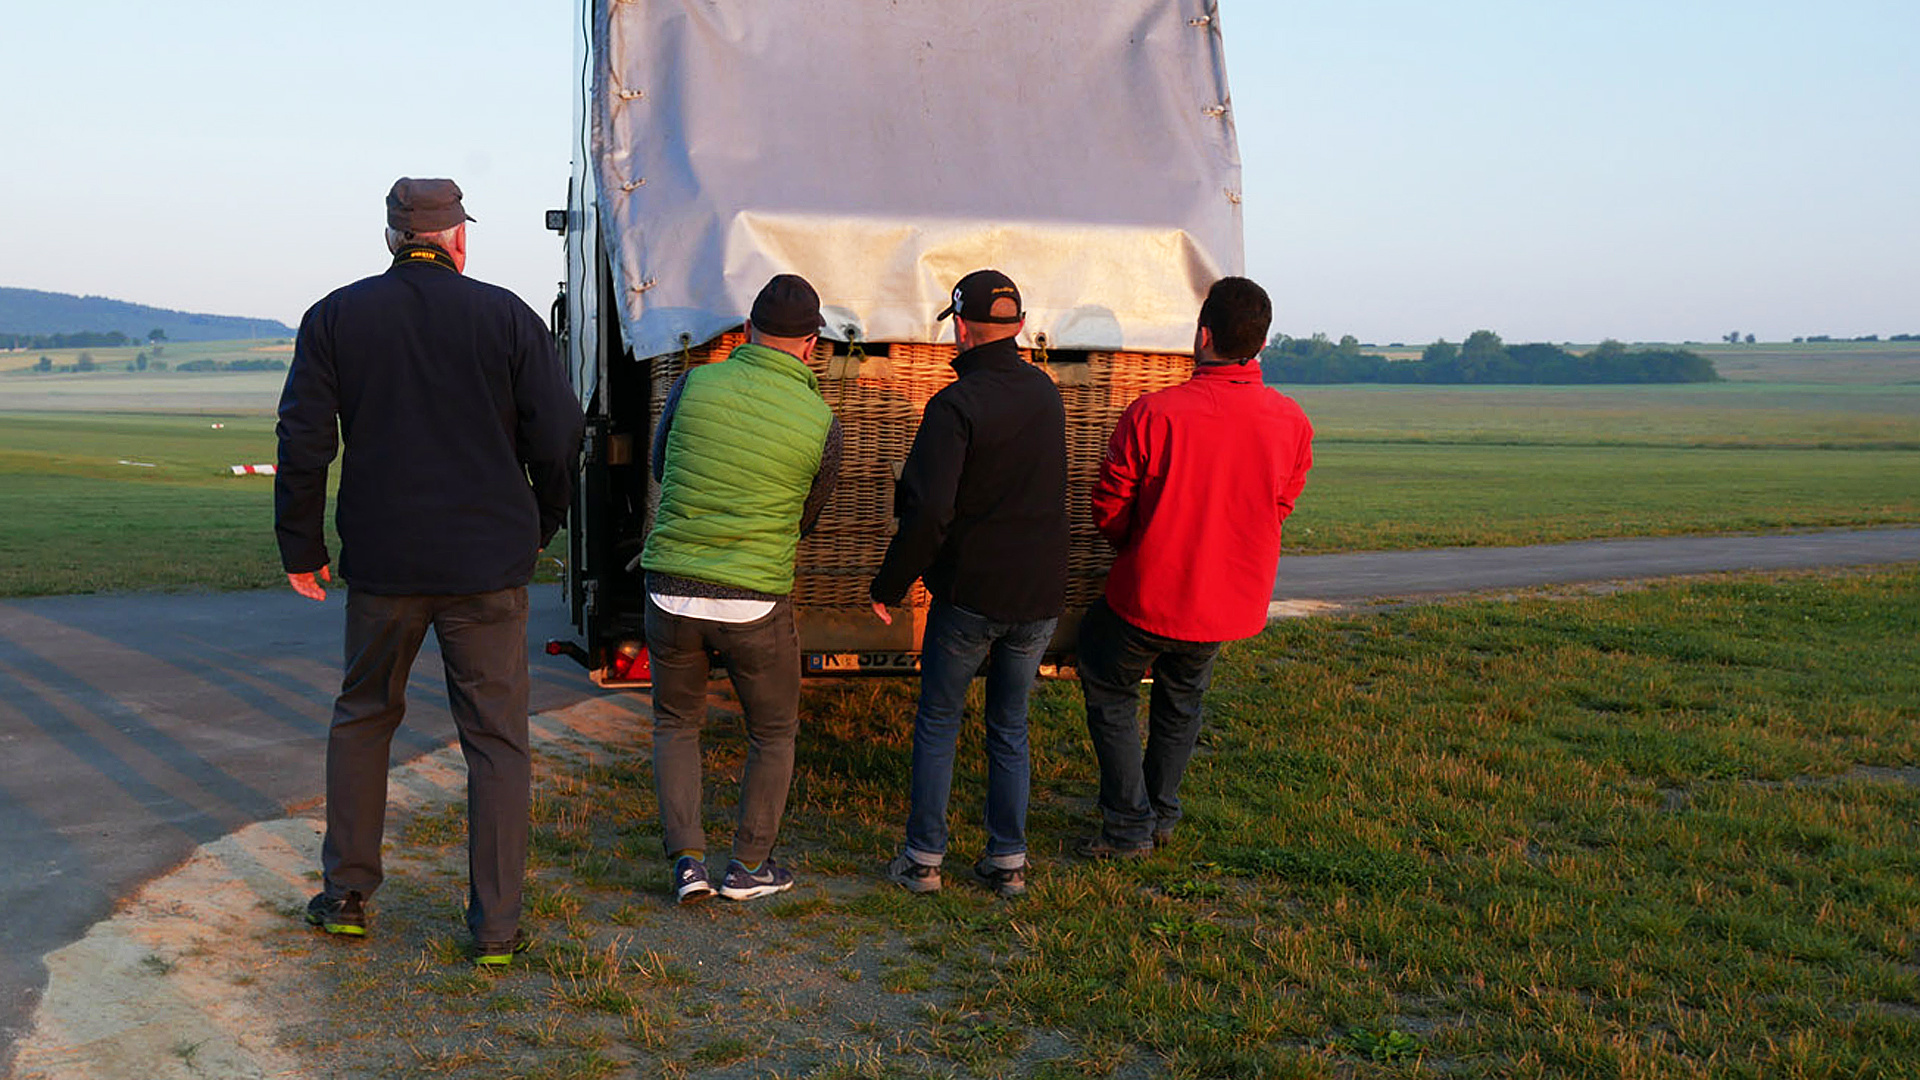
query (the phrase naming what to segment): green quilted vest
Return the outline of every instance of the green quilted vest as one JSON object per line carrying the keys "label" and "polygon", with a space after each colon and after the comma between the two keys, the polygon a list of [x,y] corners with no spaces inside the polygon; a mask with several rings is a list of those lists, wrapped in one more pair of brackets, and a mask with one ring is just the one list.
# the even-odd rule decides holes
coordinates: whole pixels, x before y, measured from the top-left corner
{"label": "green quilted vest", "polygon": [[818,470],[833,414],[820,396],[816,376],[798,359],[775,349],[750,343],[736,347],[725,361],[692,369],[682,390],[666,440],[660,505],[641,560],[647,570],[776,595],[792,593],[800,518],[807,493]]}

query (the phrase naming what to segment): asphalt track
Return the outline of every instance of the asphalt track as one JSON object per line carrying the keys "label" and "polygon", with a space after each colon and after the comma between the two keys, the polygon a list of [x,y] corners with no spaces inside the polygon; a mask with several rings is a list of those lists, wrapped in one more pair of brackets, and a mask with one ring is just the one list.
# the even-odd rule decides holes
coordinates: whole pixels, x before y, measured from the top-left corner
{"label": "asphalt track", "polygon": [[[324,730],[339,672],[343,593],[318,606],[287,591],[220,594],[134,594],[48,598],[0,602],[0,959],[0,1069],[46,981],[41,956],[77,939],[119,901],[208,841],[311,802],[321,794]],[[1768,570],[1920,561],[1920,527],[1775,535],[1613,540],[1523,548],[1449,549],[1284,558],[1274,599],[1347,602],[1736,570]],[[530,625],[534,711],[549,711],[600,693],[575,665],[540,653],[544,640],[571,632],[556,587],[535,588]],[[397,740],[396,759],[410,758],[447,744],[455,736],[431,638],[410,683],[411,710]]]}

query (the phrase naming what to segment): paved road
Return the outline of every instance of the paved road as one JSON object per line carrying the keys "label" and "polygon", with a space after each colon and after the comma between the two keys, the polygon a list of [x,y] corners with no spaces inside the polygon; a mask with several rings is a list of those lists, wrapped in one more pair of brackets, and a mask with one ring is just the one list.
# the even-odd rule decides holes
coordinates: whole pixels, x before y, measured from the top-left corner
{"label": "paved road", "polygon": [[1459,548],[1282,558],[1274,600],[1305,599],[1347,601],[1386,596],[1416,596],[1555,584],[1672,576],[1720,571],[1771,570],[1920,561],[1920,528],[1889,528],[1766,535],[1616,539],[1514,548]]}
{"label": "paved road", "polygon": [[[0,603],[0,850],[0,1073],[46,979],[39,957],[78,938],[121,899],[207,842],[316,798],[321,793],[325,727],[339,679],[344,593],[335,589],[321,605],[288,591],[199,595],[139,594],[45,598]],[[599,692],[576,664],[536,652],[547,639],[570,631],[557,587],[535,588],[528,636],[534,648],[532,702],[535,711],[552,710]],[[410,713],[396,741],[396,758],[412,758],[455,738],[431,635],[410,684]]]}
{"label": "paved road", "polygon": [[[0,1047],[10,1047],[46,979],[39,957],[75,939],[142,883],[177,863],[198,845],[316,798],[321,790],[323,735],[338,672],[343,596],[337,592],[321,607],[284,592],[204,595],[124,595],[51,598],[0,603],[0,884]],[[1351,600],[1727,570],[1920,561],[1920,528],[1773,536],[1602,541],[1531,548],[1441,550],[1284,558],[1275,599]],[[431,642],[411,685],[414,706],[396,752],[406,758],[446,744],[454,736]],[[556,709],[598,692],[572,662],[535,655],[534,709]],[[535,645],[569,632],[556,588],[536,589],[528,636]]]}

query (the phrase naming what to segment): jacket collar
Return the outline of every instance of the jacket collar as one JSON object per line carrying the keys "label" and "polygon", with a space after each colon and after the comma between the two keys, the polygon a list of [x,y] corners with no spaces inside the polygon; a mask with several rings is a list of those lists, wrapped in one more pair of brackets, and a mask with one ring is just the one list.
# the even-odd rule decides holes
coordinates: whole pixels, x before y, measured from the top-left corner
{"label": "jacket collar", "polygon": [[738,359],[753,366],[771,369],[803,381],[812,389],[818,393],[818,378],[809,366],[789,353],[752,342],[745,342],[735,347],[729,355],[728,360]]}
{"label": "jacket collar", "polygon": [[1195,365],[1190,379],[1197,381],[1201,380],[1240,383],[1244,382],[1265,383],[1257,357],[1239,363]]}
{"label": "jacket collar", "polygon": [[1009,337],[977,346],[955,356],[951,363],[957,374],[963,377],[976,370],[993,369],[1007,369],[1024,363],[1020,356],[1017,339]]}
{"label": "jacket collar", "polygon": [[412,244],[402,246],[395,252],[392,266],[396,267],[404,265],[423,264],[439,266],[458,273],[459,269],[450,255],[443,251],[430,245]]}

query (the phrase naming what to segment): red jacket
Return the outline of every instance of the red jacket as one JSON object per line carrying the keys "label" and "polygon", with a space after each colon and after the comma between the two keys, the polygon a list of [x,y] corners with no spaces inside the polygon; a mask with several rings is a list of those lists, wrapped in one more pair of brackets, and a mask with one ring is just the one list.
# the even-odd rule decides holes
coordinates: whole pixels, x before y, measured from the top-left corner
{"label": "red jacket", "polygon": [[1118,551],[1104,591],[1109,606],[1129,623],[1158,636],[1199,643],[1251,637],[1263,629],[1276,578],[1282,528],[1311,466],[1311,423],[1295,401],[1264,386],[1257,361],[1239,364],[1199,366],[1187,383],[1138,398],[1125,410],[1112,436],[1091,500],[1094,523]]}

